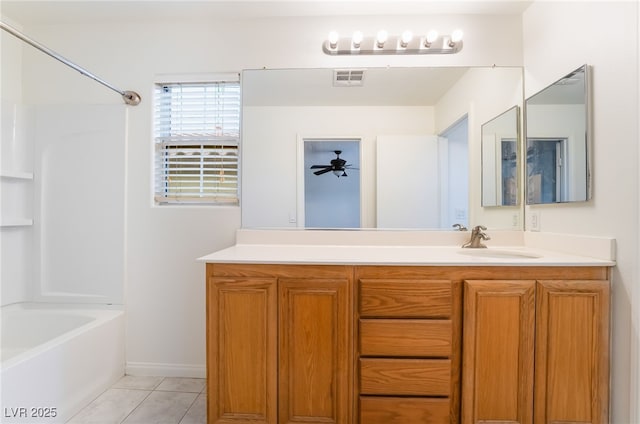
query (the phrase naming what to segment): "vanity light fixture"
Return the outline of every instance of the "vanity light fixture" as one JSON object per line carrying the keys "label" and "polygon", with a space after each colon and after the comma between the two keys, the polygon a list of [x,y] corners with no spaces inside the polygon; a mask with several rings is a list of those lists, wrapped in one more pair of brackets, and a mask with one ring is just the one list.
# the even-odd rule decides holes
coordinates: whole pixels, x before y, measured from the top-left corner
{"label": "vanity light fixture", "polygon": [[360,55],[393,54],[456,54],[463,48],[463,31],[458,29],[450,35],[440,35],[436,30],[431,30],[425,35],[415,35],[410,31],[405,31],[400,35],[391,35],[385,30],[380,30],[375,36],[365,36],[361,31],[355,31],[351,38],[341,38],[335,30],[330,33],[328,38],[323,44],[324,53],[330,55],[343,55],[356,54]]}

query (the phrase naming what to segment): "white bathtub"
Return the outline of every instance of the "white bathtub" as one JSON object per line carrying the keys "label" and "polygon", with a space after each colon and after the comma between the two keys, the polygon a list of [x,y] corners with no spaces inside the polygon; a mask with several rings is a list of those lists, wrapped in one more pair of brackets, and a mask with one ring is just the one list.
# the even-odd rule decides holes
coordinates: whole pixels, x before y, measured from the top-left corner
{"label": "white bathtub", "polygon": [[0,423],[20,423],[56,424],[65,422],[108,387],[124,375],[124,310],[109,307],[78,305],[58,305],[22,303],[2,307],[0,340],[1,354],[0,389]]}

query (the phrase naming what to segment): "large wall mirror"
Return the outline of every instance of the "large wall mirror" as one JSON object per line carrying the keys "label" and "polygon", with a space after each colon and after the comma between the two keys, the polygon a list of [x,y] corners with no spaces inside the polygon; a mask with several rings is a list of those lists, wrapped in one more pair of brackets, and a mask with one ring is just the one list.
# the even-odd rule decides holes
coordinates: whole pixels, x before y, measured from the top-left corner
{"label": "large wall mirror", "polygon": [[[493,228],[513,229],[515,221],[521,222],[522,210],[501,216],[499,211],[481,207],[481,176],[480,125],[511,107],[523,104],[522,67],[458,67],[412,68],[322,69],[274,69],[244,70],[242,76],[241,204],[243,228],[318,227],[317,222],[323,222],[320,228],[368,228],[451,229],[456,222],[468,225],[482,223]],[[355,198],[359,219],[350,219],[354,224],[332,224],[331,217],[345,213],[346,192]],[[326,168],[343,160],[346,172]],[[357,190],[349,191],[344,187],[354,179],[358,179]]]}
{"label": "large wall mirror", "polygon": [[527,99],[525,112],[527,204],[539,204],[587,201],[590,197],[589,140],[589,123],[588,66],[584,65]]}

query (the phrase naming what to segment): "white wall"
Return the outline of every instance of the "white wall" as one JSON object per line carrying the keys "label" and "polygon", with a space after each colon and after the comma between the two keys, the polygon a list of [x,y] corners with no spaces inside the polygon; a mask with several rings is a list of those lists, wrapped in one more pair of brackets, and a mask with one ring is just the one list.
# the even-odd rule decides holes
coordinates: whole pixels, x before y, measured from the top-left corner
{"label": "white wall", "polygon": [[[376,196],[375,192],[376,178],[376,136],[381,135],[423,135],[434,134],[434,111],[432,107],[393,107],[387,106],[309,107],[247,107],[243,108],[242,161],[242,223],[244,227],[284,227],[297,225],[288,221],[289,215],[296,212],[296,174],[297,168],[296,145],[298,137],[320,138],[325,137],[362,137],[360,148],[361,165],[359,173],[361,180],[361,227],[371,228],[376,226]],[[278,182],[279,190],[272,190],[274,180]],[[402,159],[402,152],[398,152],[398,157]]]}
{"label": "white wall", "polygon": [[447,147],[448,175],[446,176],[448,188],[447,208],[443,213],[442,228],[450,228],[457,223],[469,228],[469,211],[472,209],[477,209],[479,205],[470,205],[469,194],[470,171],[469,166],[469,131],[468,118],[465,118],[448,129],[442,135],[447,138]]}
{"label": "white wall", "polygon": [[377,136],[376,141],[376,224],[377,228],[440,228],[444,217],[443,210],[448,189],[447,173],[448,149],[447,141],[434,135],[400,135],[394,134]]}
{"label": "white wall", "polygon": [[[151,112],[152,83],[158,74],[175,74],[237,71],[250,68],[373,66],[518,66],[522,65],[521,20],[519,16],[460,15],[456,16],[390,16],[368,17],[349,16],[314,18],[297,17],[262,19],[203,21],[197,17],[182,21],[127,22],[122,15],[117,22],[67,22],[56,24],[24,24],[24,32],[119,87],[138,91],[143,97],[142,105],[129,108],[127,212],[127,283],[125,296],[127,311],[127,360],[130,371],[182,375],[204,375],[205,353],[205,315],[204,266],[194,258],[233,244],[236,229],[240,227],[240,211],[233,207],[152,207],[152,161]],[[457,55],[433,57],[328,57],[321,52],[321,43],[332,28],[347,34],[357,27],[371,33],[384,26],[392,33],[399,33],[408,26],[418,28],[426,22],[446,33],[460,26],[465,30],[465,48]],[[22,77],[25,104],[86,104],[121,103],[118,95],[29,47],[25,47]]]}
{"label": "white wall", "polygon": [[637,386],[631,382],[634,366],[640,359],[638,355],[638,330],[631,327],[632,311],[640,308],[633,296],[638,284],[638,114],[638,2],[536,2],[526,10],[523,16],[525,83],[527,97],[585,63],[592,66],[593,120],[593,200],[586,203],[527,207],[527,215],[534,211],[538,212],[541,231],[614,237],[617,245],[617,267],[613,270],[612,330],[612,422],[617,423],[637,422],[640,418],[635,411],[639,402]]}
{"label": "white wall", "polygon": [[[514,106],[522,104],[522,76],[520,71],[508,68],[498,68],[488,69],[470,69],[460,80],[436,105],[436,131],[441,132],[454,122],[464,116],[468,117],[469,138],[468,142],[469,154],[469,212],[468,221],[471,226],[483,225],[489,228],[505,229],[506,225],[512,225],[517,229],[522,227],[522,218],[521,207],[514,207],[486,208],[481,207],[481,125]],[[504,87],[512,87],[512,90],[504,90]],[[496,74],[502,76],[496,79]],[[501,84],[498,90],[496,84]]]}

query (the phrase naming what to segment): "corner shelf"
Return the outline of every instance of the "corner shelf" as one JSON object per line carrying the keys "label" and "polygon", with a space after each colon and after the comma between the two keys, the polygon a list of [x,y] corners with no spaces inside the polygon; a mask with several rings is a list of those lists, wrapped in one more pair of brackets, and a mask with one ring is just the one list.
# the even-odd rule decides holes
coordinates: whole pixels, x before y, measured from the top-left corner
{"label": "corner shelf", "polygon": [[15,171],[9,171],[3,170],[1,171],[0,172],[0,177],[8,179],[29,180],[33,180],[35,175],[31,172]]}

